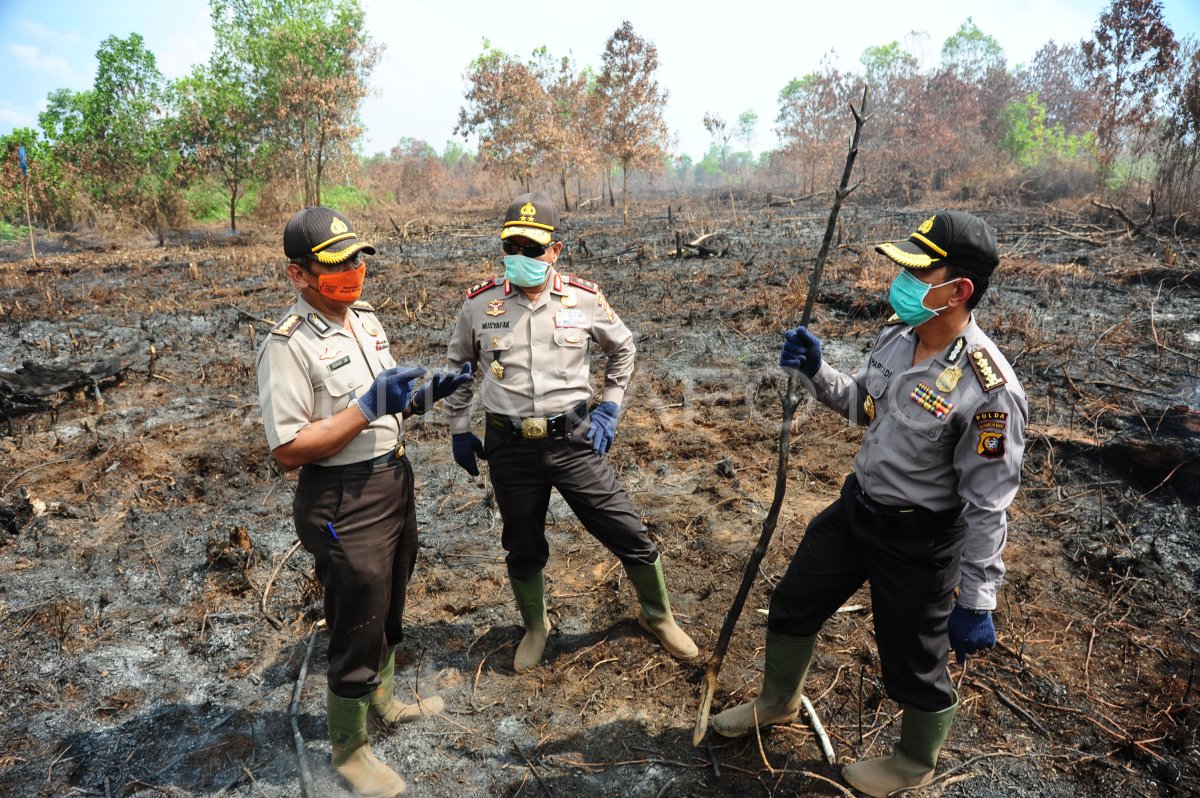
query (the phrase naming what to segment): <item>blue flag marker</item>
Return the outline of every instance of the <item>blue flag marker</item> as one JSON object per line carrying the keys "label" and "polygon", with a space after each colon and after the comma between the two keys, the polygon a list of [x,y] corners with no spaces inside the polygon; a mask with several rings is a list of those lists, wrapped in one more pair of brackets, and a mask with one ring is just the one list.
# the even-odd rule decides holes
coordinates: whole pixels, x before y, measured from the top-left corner
{"label": "blue flag marker", "polygon": [[23,176],[27,176],[28,172],[25,147],[23,145],[19,145],[18,150],[19,164]]}

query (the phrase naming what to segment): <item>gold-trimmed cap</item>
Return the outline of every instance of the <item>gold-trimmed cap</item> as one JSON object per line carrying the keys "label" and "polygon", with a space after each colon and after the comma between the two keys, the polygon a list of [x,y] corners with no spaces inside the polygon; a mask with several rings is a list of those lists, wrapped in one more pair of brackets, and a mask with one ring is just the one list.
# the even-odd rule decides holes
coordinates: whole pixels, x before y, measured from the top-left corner
{"label": "gold-trimmed cap", "polygon": [[989,277],[1000,261],[994,230],[981,219],[963,211],[937,211],[923,222],[910,236],[907,241],[882,243],[876,246],[875,250],[901,266],[916,270],[935,268],[945,265],[954,265],[983,277]]}
{"label": "gold-trimmed cap", "polygon": [[559,217],[556,205],[549,197],[539,191],[518,195],[508,207],[500,236],[502,240],[519,236],[524,237],[544,246],[548,245],[553,239],[553,234],[559,223]]}
{"label": "gold-trimmed cap", "polygon": [[300,258],[312,258],[323,264],[334,265],[342,263],[360,252],[373,256],[377,251],[372,245],[359,240],[349,220],[340,213],[326,207],[307,207],[295,213],[285,227],[283,238],[285,256],[294,261]]}

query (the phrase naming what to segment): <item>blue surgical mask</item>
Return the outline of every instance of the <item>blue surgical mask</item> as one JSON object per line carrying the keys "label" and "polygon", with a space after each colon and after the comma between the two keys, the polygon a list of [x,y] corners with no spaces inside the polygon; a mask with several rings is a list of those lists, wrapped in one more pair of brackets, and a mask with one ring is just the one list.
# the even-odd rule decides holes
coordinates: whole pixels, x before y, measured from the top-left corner
{"label": "blue surgical mask", "polygon": [[505,255],[504,260],[506,280],[519,287],[532,288],[540,286],[545,282],[549,263],[521,255]]}
{"label": "blue surgical mask", "polygon": [[931,319],[948,306],[932,309],[925,306],[924,300],[929,291],[956,282],[963,278],[958,278],[936,285],[930,285],[916,278],[903,268],[890,286],[889,303],[903,322],[915,327]]}

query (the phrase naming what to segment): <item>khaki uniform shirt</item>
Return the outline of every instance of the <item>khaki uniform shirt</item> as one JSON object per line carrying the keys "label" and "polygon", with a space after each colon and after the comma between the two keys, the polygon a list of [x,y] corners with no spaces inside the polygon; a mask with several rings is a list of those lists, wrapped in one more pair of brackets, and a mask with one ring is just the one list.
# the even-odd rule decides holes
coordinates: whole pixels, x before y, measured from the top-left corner
{"label": "khaki uniform shirt", "polygon": [[[330,417],[347,408],[367,390],[380,372],[396,364],[389,351],[388,339],[370,305],[364,302],[355,303],[347,314],[349,330],[324,316],[301,297],[276,327],[259,348],[256,361],[260,403],[268,444],[272,450],[295,439],[302,429],[313,422]],[[384,415],[371,424],[340,451],[315,463],[324,466],[345,465],[372,459],[393,450],[400,439],[402,423],[399,415]]]}
{"label": "khaki uniform shirt", "polygon": [[[475,286],[467,292],[448,350],[448,365],[455,371],[465,362],[472,362],[477,373],[482,371],[482,403],[487,412],[517,418],[544,417],[562,413],[591,398],[589,348],[593,341],[608,357],[601,400],[621,404],[634,368],[635,350],[632,334],[610,306],[597,285],[577,277],[563,276],[551,267],[547,286],[534,304],[517,288],[498,277]],[[469,413],[474,384],[467,383],[445,400],[452,433],[468,432],[471,427]]]}
{"label": "khaki uniform shirt", "polygon": [[858,371],[851,377],[823,363],[812,382],[816,398],[855,423],[866,426],[863,442],[854,462],[858,483],[870,498],[884,505],[916,506],[942,512],[962,505],[965,536],[959,601],[968,608],[990,610],[996,607],[996,592],[1005,572],[1002,555],[1007,533],[1006,510],[1018,490],[1025,441],[1024,434],[1028,413],[1026,396],[1012,368],[973,319],[943,354],[912,365],[917,341],[915,329],[902,323],[888,324]]}

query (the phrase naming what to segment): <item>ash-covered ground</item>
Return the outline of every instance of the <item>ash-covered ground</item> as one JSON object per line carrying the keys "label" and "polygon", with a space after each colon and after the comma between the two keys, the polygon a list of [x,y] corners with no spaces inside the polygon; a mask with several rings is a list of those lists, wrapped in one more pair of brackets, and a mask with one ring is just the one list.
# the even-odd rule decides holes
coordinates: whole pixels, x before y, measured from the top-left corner
{"label": "ash-covered ground", "polygon": [[[47,235],[34,264],[17,244],[0,247],[0,371],[127,360],[116,374],[19,408],[8,396],[0,446],[0,794],[16,796],[300,796],[305,765],[317,796],[343,794],[329,764],[324,718],[325,647],[311,557],[295,546],[290,507],[294,478],[272,465],[257,413],[253,350],[290,302],[275,225],[234,236],[187,230],[166,247]],[[1004,260],[977,316],[1013,363],[1029,394],[1031,414],[1023,487],[1010,513],[1009,575],[996,616],[1000,645],[952,670],[964,700],[928,796],[1178,796],[1200,794],[1197,592],[1200,564],[1200,242],[1058,211],[972,208],[998,228]],[[397,677],[399,692],[442,695],[446,714],[372,742],[418,796],[846,796],[804,720],[748,740],[690,745],[704,662],[681,664],[666,656],[635,624],[636,600],[615,559],[587,535],[560,499],[551,504],[548,600],[555,630],[542,668],[518,677],[510,664],[521,631],[503,568],[499,518],[485,478],[471,479],[451,461],[446,419],[434,412],[408,427],[408,450],[416,472],[422,542]],[[713,647],[772,498],[780,418],[778,352],[782,331],[798,321],[828,211],[740,197],[737,211],[693,201],[645,205],[625,229],[609,210],[567,214],[565,271],[596,280],[637,337],[638,364],[611,459],[662,551],[676,616],[707,653]],[[399,362],[439,367],[464,288],[498,271],[495,208],[465,208],[421,221],[401,240],[386,219],[359,224],[379,245],[363,296],[377,305]],[[724,663],[713,711],[757,692],[767,601],[809,519],[836,496],[861,434],[810,401],[794,425],[789,486],[779,525]],[[855,369],[886,316],[890,269],[870,245],[907,236],[929,210],[844,207],[812,322],[833,365]],[[806,689],[842,762],[886,752],[898,731],[898,707],[883,695],[865,591],[826,625]],[[708,232],[711,257],[675,257],[675,229],[687,243]]]}

